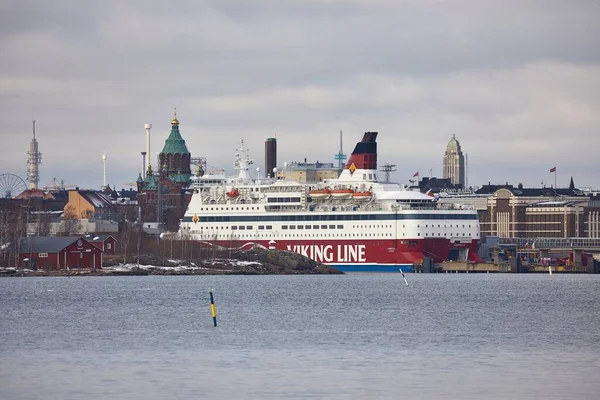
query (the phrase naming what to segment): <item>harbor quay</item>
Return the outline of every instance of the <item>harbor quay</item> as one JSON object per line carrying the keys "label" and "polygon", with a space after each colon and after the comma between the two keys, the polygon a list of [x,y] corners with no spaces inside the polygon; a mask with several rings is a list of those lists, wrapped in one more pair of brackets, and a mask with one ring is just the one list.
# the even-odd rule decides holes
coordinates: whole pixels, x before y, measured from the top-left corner
{"label": "harbor quay", "polygon": [[424,271],[421,264],[414,267],[414,273],[430,272],[431,273],[547,273],[582,273],[595,274],[600,273],[600,269],[597,261],[587,266],[552,265],[530,264],[524,265],[520,262],[502,263],[479,263],[457,262],[446,262],[435,265],[434,270],[430,271]]}

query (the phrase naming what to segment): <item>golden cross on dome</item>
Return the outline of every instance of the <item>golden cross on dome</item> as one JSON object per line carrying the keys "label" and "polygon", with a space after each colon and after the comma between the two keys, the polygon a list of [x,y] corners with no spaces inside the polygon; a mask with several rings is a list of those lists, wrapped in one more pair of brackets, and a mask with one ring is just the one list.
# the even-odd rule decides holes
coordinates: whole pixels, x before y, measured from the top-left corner
{"label": "golden cross on dome", "polygon": [[171,122],[172,125],[179,125],[179,123],[176,112],[176,107],[174,107],[174,116]]}

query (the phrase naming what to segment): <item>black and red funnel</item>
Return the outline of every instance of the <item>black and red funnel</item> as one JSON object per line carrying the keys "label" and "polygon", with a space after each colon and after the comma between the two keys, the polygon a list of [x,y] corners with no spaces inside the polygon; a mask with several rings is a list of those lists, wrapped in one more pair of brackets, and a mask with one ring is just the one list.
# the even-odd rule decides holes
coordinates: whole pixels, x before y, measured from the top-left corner
{"label": "black and red funnel", "polygon": [[345,166],[345,169],[350,169],[352,174],[354,169],[371,170],[377,170],[377,146],[376,139],[379,132],[365,132],[361,141],[357,143],[348,161]]}

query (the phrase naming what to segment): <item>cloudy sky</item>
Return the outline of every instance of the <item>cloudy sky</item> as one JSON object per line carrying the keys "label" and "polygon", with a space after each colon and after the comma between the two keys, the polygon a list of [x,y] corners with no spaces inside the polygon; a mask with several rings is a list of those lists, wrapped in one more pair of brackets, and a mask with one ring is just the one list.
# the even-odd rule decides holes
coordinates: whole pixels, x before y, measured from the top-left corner
{"label": "cloudy sky", "polygon": [[379,161],[398,165],[395,180],[406,182],[414,174],[442,176],[442,154],[454,133],[468,156],[468,182],[472,185],[509,182],[535,186],[555,183],[549,169],[556,165],[558,186],[565,186],[572,175],[578,186],[600,188],[600,1],[372,0],[139,1],[7,0],[0,3],[0,125],[1,149],[0,173],[12,172],[25,177],[25,162],[34,118],[43,159],[40,186],[48,185],[54,177],[88,188],[102,185],[102,151],[107,151],[108,182],[120,188],[135,180],[142,167],[140,152],[145,148],[144,123],[153,123],[153,154],[161,149],[169,132],[174,106],[181,123],[181,132],[193,156],[206,156],[211,167],[232,170],[233,151],[243,137],[259,167],[264,165],[264,139],[277,136],[280,164],[297,160],[331,161],[339,148],[339,129],[344,131],[344,152],[349,153],[364,131],[379,131]]}

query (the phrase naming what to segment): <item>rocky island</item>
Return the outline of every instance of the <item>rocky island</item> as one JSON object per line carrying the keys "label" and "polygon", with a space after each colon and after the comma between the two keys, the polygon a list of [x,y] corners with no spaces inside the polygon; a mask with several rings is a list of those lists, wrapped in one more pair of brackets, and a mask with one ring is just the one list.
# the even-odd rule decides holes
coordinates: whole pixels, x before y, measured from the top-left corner
{"label": "rocky island", "polygon": [[242,275],[295,274],[343,274],[338,270],[294,252],[259,248],[254,248],[247,250],[237,250],[225,253],[220,252],[209,258],[188,260],[181,260],[164,258],[153,254],[140,254],[139,261],[137,254],[121,255],[105,255],[103,261],[103,267],[94,271],[87,269],[56,270],[26,269],[4,268],[0,269],[0,276],[97,276],[142,275]]}

